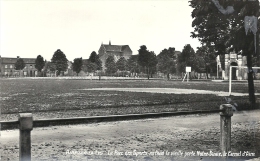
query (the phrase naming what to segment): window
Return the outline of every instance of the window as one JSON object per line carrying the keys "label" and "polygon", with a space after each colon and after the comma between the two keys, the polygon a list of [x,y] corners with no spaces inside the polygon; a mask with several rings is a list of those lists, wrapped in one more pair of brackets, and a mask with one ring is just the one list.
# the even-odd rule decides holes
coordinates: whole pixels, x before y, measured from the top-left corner
{"label": "window", "polygon": [[8,68],[7,64],[6,66],[5,64],[5,68]]}
{"label": "window", "polygon": [[11,66],[10,64],[10,68],[13,68],[12,64]]}

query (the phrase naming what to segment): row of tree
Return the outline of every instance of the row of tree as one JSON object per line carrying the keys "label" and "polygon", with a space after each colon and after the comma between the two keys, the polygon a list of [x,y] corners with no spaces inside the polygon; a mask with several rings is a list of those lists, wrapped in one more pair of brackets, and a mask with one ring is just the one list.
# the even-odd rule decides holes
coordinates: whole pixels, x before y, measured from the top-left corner
{"label": "row of tree", "polygon": [[[35,61],[35,67],[40,73],[43,72],[43,73],[50,72],[55,72],[55,75],[60,75],[60,74],[68,69],[68,59],[67,59],[65,54],[59,49],[58,50],[54,52],[53,56],[50,62],[44,61],[44,58],[40,55],[38,55]],[[101,70],[102,66],[102,63],[98,57],[99,56],[95,53],[97,52],[92,52],[87,62],[83,64],[82,58],[75,58],[73,63],[72,64],[72,68],[77,74],[83,69],[88,72],[93,72],[97,70]],[[15,64],[15,69],[18,70],[23,70],[25,66],[25,64],[22,58],[19,58]]]}
{"label": "row of tree", "polygon": [[[142,45],[138,51],[138,55],[134,55],[126,60],[125,57],[122,57],[116,62],[113,55],[111,55],[105,60],[106,74],[110,75],[114,74],[119,71],[123,74],[126,71],[133,73],[146,73],[149,79],[154,73],[159,72],[166,74],[177,74],[185,72],[185,66],[191,66],[193,71],[200,72],[216,72],[216,64],[214,52],[209,51],[207,47],[202,47],[198,48],[197,52],[195,53],[193,48],[189,44],[184,46],[184,47],[180,55],[176,55],[175,48],[171,47],[167,49],[162,50],[157,56],[153,51],[149,51],[145,45]],[[50,62],[44,61],[44,58],[40,55],[38,55],[35,61],[35,67],[40,73],[53,72],[57,75],[67,70],[68,66],[68,61],[65,54],[59,49],[54,53]],[[102,70],[102,62],[99,57],[94,50],[86,61],[81,58],[75,58],[72,64],[72,70],[78,74],[82,71],[92,73],[98,70]],[[20,57],[14,67],[18,70],[22,70],[25,65],[22,59]]]}
{"label": "row of tree", "polygon": [[95,53],[97,52],[93,51],[90,56],[88,60],[84,62],[83,63],[82,57],[80,58],[75,58],[72,64],[72,68],[77,74],[78,75],[81,70],[85,71],[86,72],[94,72],[98,70],[101,70],[102,68],[102,62],[99,58],[99,56]]}
{"label": "row of tree", "polygon": [[[127,61],[123,56],[116,62],[113,55],[108,56],[105,62],[106,74],[110,75],[114,74],[119,71],[123,74],[126,71],[133,73],[146,73],[149,80],[153,73],[160,72],[166,74],[175,74],[179,75],[181,73],[185,72],[185,66],[191,66],[193,71],[198,72],[216,72],[216,58],[214,52],[208,50],[205,46],[198,48],[196,54],[194,50],[189,44],[185,45],[180,55],[176,55],[175,48],[171,47],[167,49],[162,50],[157,56],[153,51],[149,51],[145,45],[142,45],[138,51],[138,55],[132,55]],[[77,74],[82,70],[86,72],[94,72],[102,69],[102,63],[99,58],[96,52],[92,52],[87,62],[83,62],[81,58],[75,58],[73,64],[73,69]]]}
{"label": "row of tree", "polygon": [[[35,67],[38,71],[39,72],[45,71],[45,72],[49,71],[56,72],[54,73],[58,75],[62,72],[67,70],[68,66],[68,61],[65,54],[59,49],[54,53],[54,54],[51,60],[51,62],[44,61],[44,58],[40,55],[38,55],[35,61]],[[23,59],[22,58],[18,58],[15,64],[15,69],[18,70],[23,70],[25,66],[25,63]]]}
{"label": "row of tree", "polygon": [[[105,60],[106,74],[110,75],[114,74],[119,71],[123,74],[126,70],[132,73],[147,73],[148,79],[153,76],[151,75],[159,71],[166,74],[176,74],[177,69],[180,72],[185,72],[185,66],[190,65],[190,62],[194,62],[189,59],[195,57],[190,55],[195,55],[194,51],[189,44],[184,47],[183,54],[180,55],[178,60],[176,60],[177,57],[175,54],[175,48],[164,49],[157,57],[153,51],[149,51],[145,45],[142,45],[138,51],[138,55],[134,55],[130,57],[127,61],[123,55],[117,62],[112,54]],[[78,58],[74,59],[73,66],[73,70],[78,74],[81,70],[89,72],[94,72],[102,68],[102,63],[95,52],[92,52],[89,59],[85,64],[82,62],[82,58]],[[180,64],[176,70],[177,66],[176,61]],[[198,65],[194,63],[193,68]]]}

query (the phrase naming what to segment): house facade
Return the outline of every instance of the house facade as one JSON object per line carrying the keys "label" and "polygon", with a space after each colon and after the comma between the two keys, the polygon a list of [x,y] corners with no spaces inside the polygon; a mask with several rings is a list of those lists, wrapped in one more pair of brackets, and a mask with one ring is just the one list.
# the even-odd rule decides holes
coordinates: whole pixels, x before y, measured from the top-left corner
{"label": "house facade", "polygon": [[111,42],[108,43],[110,44],[104,44],[102,43],[98,51],[98,55],[100,59],[102,62],[102,70],[104,71],[106,69],[105,64],[106,60],[110,55],[113,56],[116,62],[122,57],[124,57],[126,60],[130,58],[132,54],[132,50],[130,49],[129,45],[111,45]]}
{"label": "house facade", "polygon": [[17,58],[1,57],[0,55],[0,75],[2,76],[6,76],[10,77],[15,76],[21,76],[32,77],[37,76],[37,69],[35,67],[35,58],[22,58],[25,64],[25,65],[24,69],[20,71],[15,69],[15,64],[20,57],[18,55]]}

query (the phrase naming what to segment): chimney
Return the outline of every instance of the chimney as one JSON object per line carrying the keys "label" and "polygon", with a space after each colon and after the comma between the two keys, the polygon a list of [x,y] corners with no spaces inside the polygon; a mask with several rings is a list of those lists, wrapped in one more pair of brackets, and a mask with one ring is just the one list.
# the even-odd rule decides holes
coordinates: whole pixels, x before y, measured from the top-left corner
{"label": "chimney", "polygon": [[111,45],[111,41],[109,39],[109,45]]}
{"label": "chimney", "polygon": [[17,56],[17,60],[18,59],[21,57]]}

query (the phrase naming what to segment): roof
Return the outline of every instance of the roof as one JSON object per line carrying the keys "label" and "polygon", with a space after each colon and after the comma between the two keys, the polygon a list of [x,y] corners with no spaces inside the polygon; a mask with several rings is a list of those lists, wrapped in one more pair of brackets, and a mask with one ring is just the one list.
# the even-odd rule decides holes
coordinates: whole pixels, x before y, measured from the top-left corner
{"label": "roof", "polygon": [[35,62],[36,58],[21,58],[23,59],[25,64],[35,64]]}
{"label": "roof", "polygon": [[7,58],[1,57],[1,62],[4,63],[8,63],[12,64],[16,63],[17,59],[18,58]]}
{"label": "roof", "polygon": [[[2,63],[15,64],[16,63],[18,58],[12,58],[2,57],[0,58]],[[23,59],[25,64],[35,64],[35,62],[36,58],[20,58]]]}
{"label": "roof", "polygon": [[130,45],[123,45],[122,47],[122,51],[126,49],[128,46],[130,50],[131,50],[129,46]]}
{"label": "roof", "polygon": [[109,45],[105,44],[103,45],[106,51],[121,52],[122,52],[128,47],[130,46],[128,45]]}

